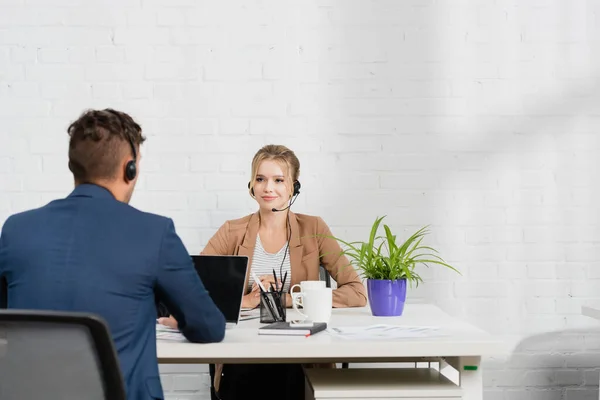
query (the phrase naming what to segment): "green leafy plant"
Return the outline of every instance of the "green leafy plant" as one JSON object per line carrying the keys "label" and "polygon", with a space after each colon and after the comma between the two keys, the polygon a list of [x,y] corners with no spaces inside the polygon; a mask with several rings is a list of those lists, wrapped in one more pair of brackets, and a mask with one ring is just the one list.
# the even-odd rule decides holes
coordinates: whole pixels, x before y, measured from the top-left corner
{"label": "green leafy plant", "polygon": [[429,268],[429,264],[437,264],[451,269],[460,274],[458,270],[445,262],[438,254],[437,250],[429,246],[422,245],[423,238],[430,233],[428,226],[421,228],[401,244],[397,243],[396,235],[392,234],[391,230],[388,225],[383,225],[386,236],[377,236],[380,225],[385,216],[376,218],[372,226],[368,241],[348,242],[333,236],[326,236],[338,241],[346,247],[341,251],[365,278],[377,280],[393,280],[406,279],[410,284],[415,283],[417,287],[423,280],[419,274],[414,269],[419,264],[423,264]]}

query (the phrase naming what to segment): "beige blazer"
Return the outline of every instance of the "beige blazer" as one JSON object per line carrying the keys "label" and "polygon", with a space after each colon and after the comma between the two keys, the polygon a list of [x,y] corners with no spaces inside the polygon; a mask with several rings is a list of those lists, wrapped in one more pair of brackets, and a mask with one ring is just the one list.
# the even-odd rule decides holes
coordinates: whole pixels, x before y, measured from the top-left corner
{"label": "beige blazer", "polygon": [[[289,216],[291,231],[291,237],[289,246],[291,277],[290,287],[304,280],[319,280],[319,271],[320,265],[324,266],[336,282],[338,287],[333,292],[332,307],[354,307],[365,306],[367,301],[365,288],[358,275],[345,256],[340,255],[341,248],[336,240],[323,237],[318,235],[331,236],[331,232],[329,228],[321,218],[302,214],[296,214],[290,211]],[[247,287],[248,280],[251,269],[254,249],[259,228],[260,217],[258,212],[239,219],[226,221],[209,241],[202,253],[209,255],[246,255],[249,259],[245,287]],[[216,364],[213,386],[218,392],[223,364]],[[336,364],[317,364],[315,365],[305,365],[305,367],[332,368]]]}
{"label": "beige blazer", "polygon": [[[337,283],[337,289],[333,290],[333,296],[332,303],[333,307],[356,307],[365,306],[367,301],[365,288],[360,278],[345,256],[340,254],[341,248],[336,240],[322,236],[332,236],[331,231],[322,218],[290,212],[289,216],[291,231],[291,237],[289,246],[291,277],[290,287],[305,280],[319,280],[319,268],[322,264]],[[209,255],[244,255],[249,257],[249,266],[246,278],[246,288],[251,268],[253,254],[259,227],[260,217],[258,212],[242,218],[225,222],[210,240],[202,253]]]}

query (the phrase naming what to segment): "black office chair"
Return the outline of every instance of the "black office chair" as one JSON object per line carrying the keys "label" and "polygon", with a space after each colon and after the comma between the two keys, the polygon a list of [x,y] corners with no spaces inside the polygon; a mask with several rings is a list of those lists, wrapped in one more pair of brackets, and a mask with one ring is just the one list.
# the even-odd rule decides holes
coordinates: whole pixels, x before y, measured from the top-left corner
{"label": "black office chair", "polygon": [[7,281],[5,277],[0,277],[0,309],[6,309],[7,307],[7,298],[8,294]]}
{"label": "black office chair", "polygon": [[319,277],[321,281],[325,281],[326,283],[326,287],[330,288],[331,286],[331,278],[329,273],[323,265],[320,265],[319,272]]}
{"label": "black office chair", "polygon": [[0,399],[7,400],[37,399],[54,400],[77,399],[100,400],[126,400],[124,385],[115,349],[106,324],[100,317],[90,314],[81,313],[25,310],[0,310]]}
{"label": "black office chair", "polygon": [[[319,274],[320,280],[325,281],[326,283],[326,287],[330,288],[331,286],[331,277],[329,273],[323,265],[320,265]],[[349,365],[349,363],[345,362],[343,363],[342,364],[342,368],[347,369]]]}

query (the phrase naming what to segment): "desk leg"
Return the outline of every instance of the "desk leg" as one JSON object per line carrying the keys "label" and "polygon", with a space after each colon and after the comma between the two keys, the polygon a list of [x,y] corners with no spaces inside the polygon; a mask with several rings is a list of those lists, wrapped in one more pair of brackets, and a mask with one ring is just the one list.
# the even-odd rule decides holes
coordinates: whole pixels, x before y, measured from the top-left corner
{"label": "desk leg", "polygon": [[458,361],[460,380],[460,385],[464,392],[464,400],[483,400],[483,384],[481,366],[481,357],[460,357]]}

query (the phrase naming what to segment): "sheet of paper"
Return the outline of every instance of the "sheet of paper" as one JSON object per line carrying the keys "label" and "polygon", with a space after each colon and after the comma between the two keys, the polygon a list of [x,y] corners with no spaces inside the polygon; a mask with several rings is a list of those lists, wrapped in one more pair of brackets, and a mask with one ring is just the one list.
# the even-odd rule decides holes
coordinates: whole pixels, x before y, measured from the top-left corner
{"label": "sheet of paper", "polygon": [[165,340],[176,341],[186,342],[188,340],[178,331],[180,330],[167,327],[161,324],[156,324],[156,335],[157,339]]}
{"label": "sheet of paper", "polygon": [[352,339],[392,339],[415,338],[424,338],[444,335],[438,327],[430,326],[404,326],[396,325],[378,324],[380,325],[337,327],[332,327],[327,330],[330,334],[343,338]]}

